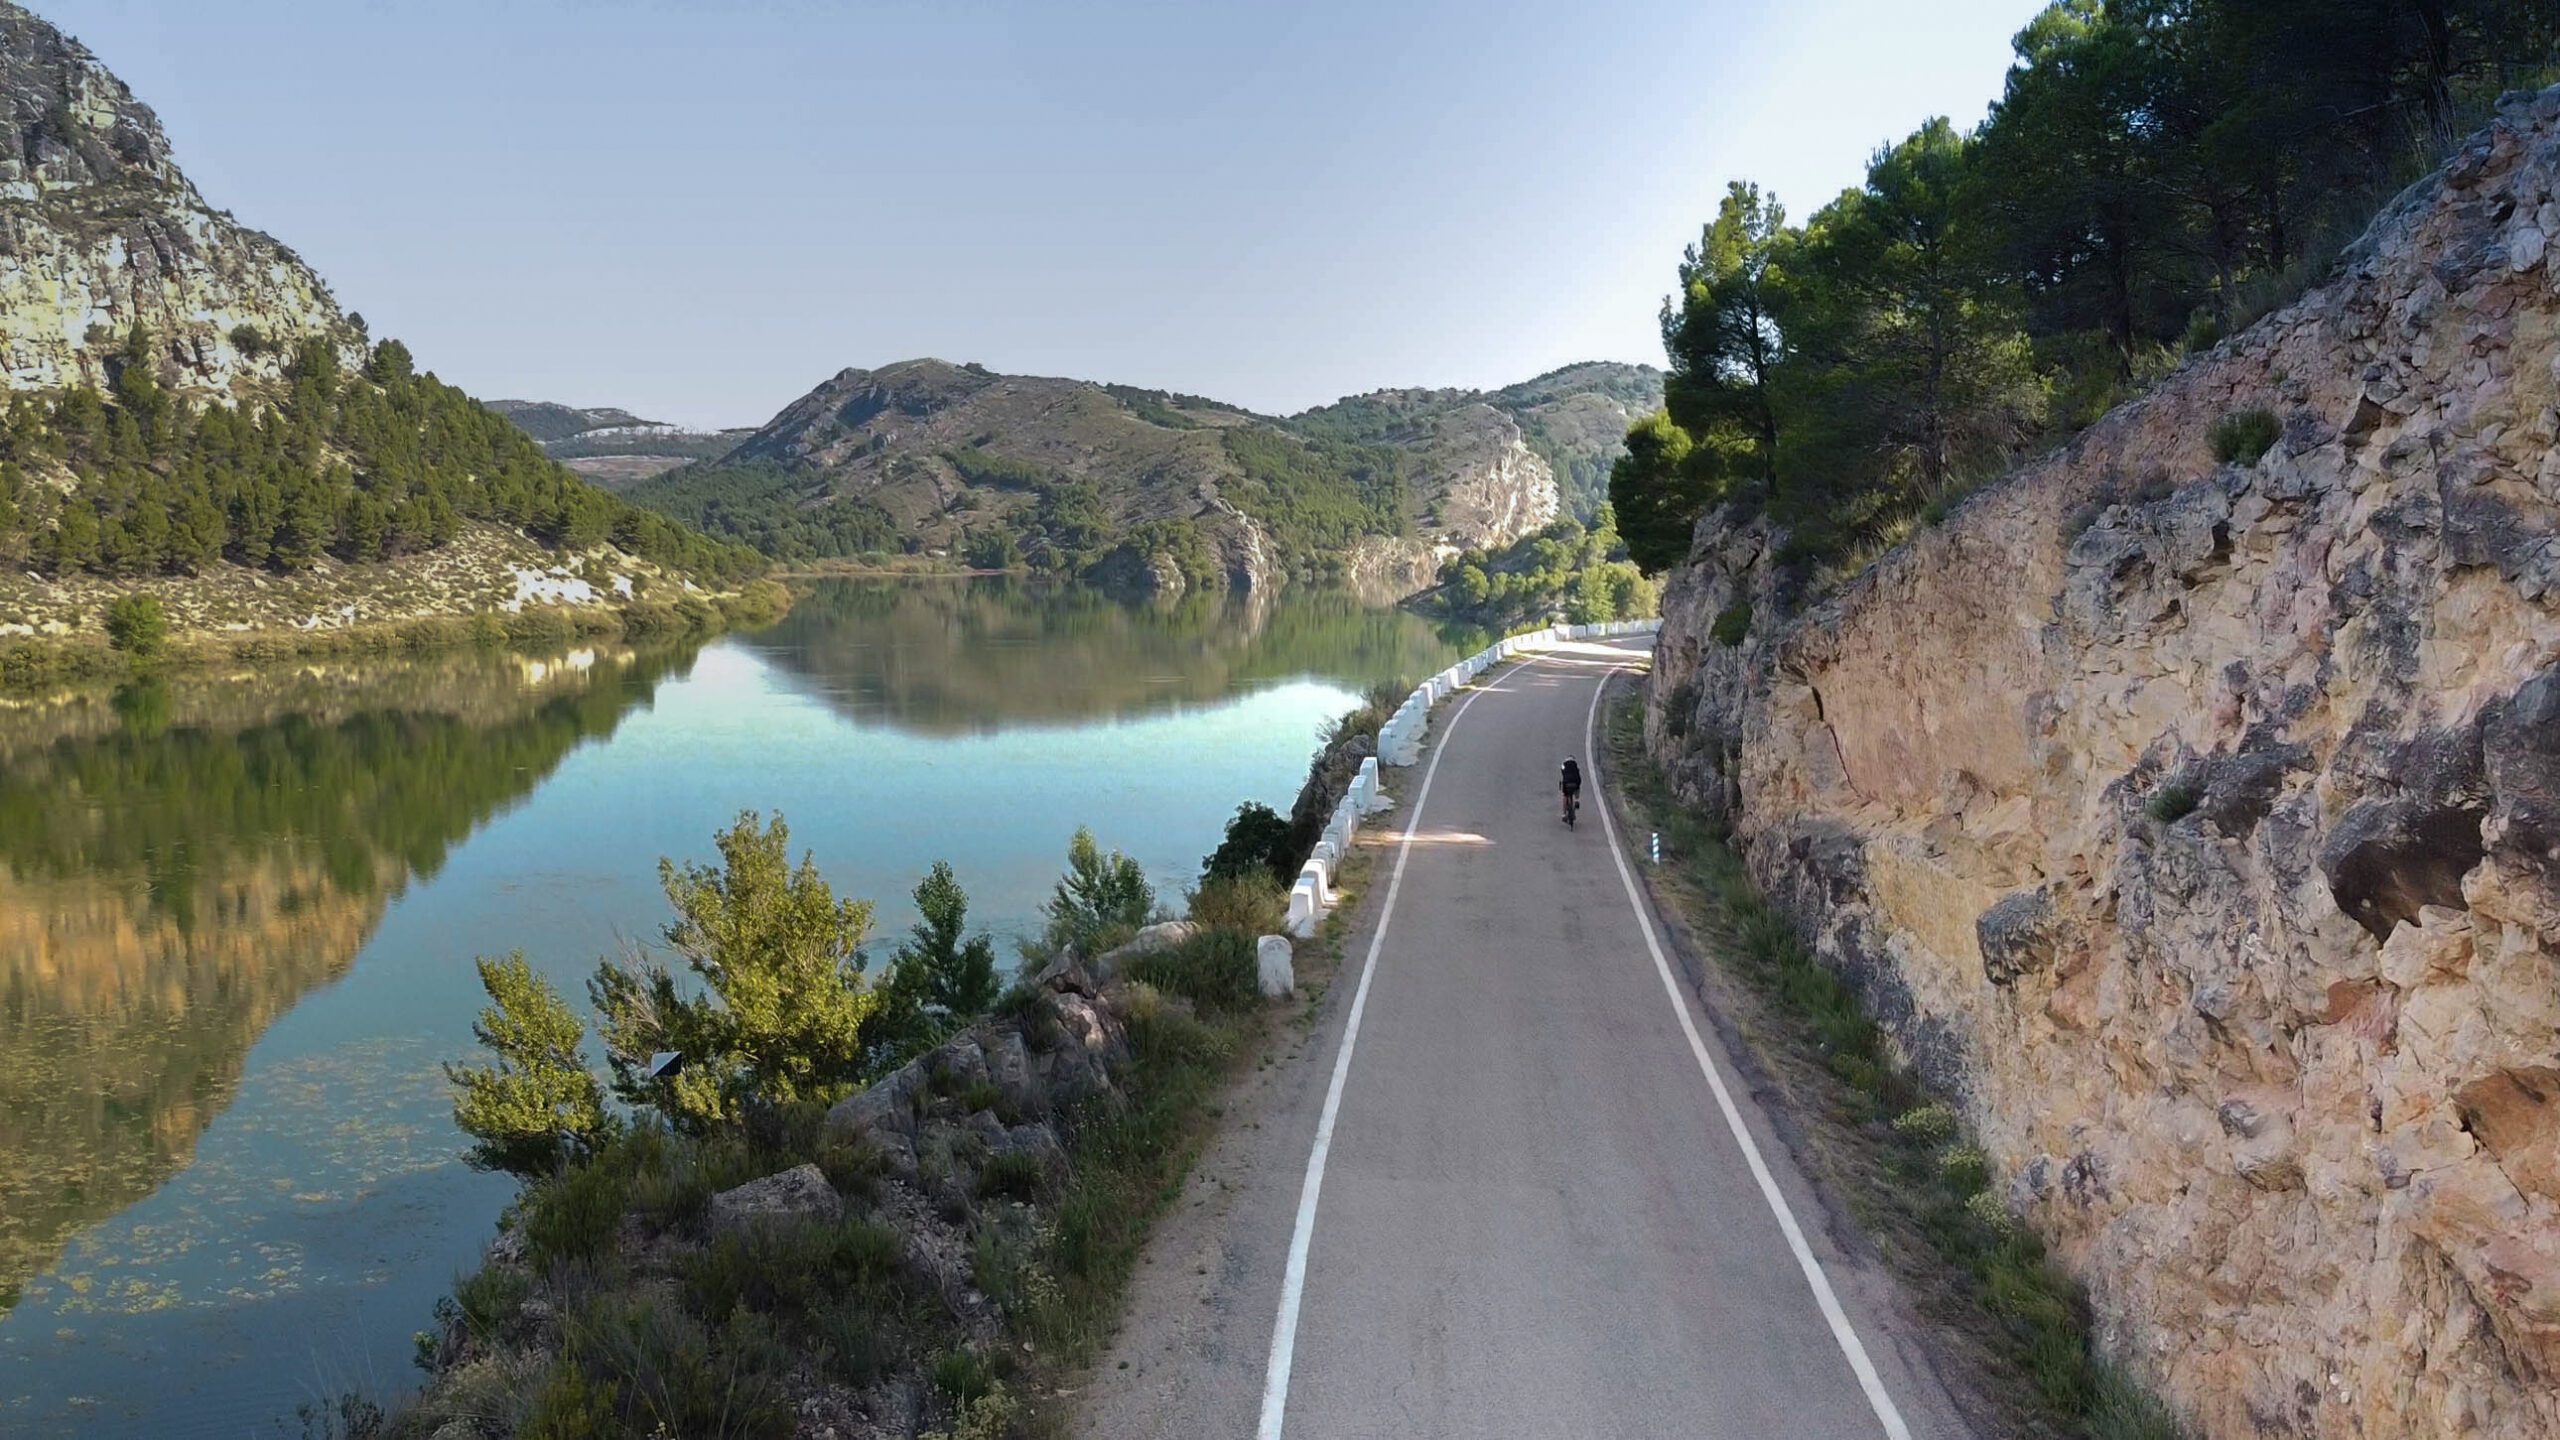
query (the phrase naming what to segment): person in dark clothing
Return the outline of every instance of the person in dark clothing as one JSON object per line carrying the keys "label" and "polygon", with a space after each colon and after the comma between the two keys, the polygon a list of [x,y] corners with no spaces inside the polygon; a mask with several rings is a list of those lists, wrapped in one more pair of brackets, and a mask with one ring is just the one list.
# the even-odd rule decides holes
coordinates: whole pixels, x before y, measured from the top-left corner
{"label": "person in dark clothing", "polygon": [[1563,760],[1560,778],[1560,788],[1562,795],[1562,818],[1569,826],[1574,823],[1582,781],[1581,771],[1575,759],[1568,757]]}

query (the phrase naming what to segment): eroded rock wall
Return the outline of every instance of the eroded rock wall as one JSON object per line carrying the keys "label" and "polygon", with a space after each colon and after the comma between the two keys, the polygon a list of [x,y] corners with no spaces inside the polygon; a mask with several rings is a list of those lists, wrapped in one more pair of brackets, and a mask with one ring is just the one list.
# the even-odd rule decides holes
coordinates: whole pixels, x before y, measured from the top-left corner
{"label": "eroded rock wall", "polygon": [[220,396],[279,377],[297,342],[320,335],[350,346],[358,339],[320,279],[288,248],[210,208],[178,169],[155,116],[84,47],[10,0],[0,0],[0,378],[15,389],[107,384],[128,334],[138,324],[150,332],[156,365],[182,390]]}
{"label": "eroded rock wall", "polygon": [[[1692,801],[1728,813],[1755,874],[1871,999],[1915,1064],[1963,1098],[2014,1202],[2089,1284],[2105,1340],[2210,1436],[2538,1438],[2560,1433],[2560,605],[2560,262],[2560,91],[2505,106],[2500,121],[2382,217],[2334,282],[2204,358],[1809,607],[1761,527],[1711,515],[1667,597],[1646,733]],[[2262,407],[2281,421],[2281,439],[2259,460],[2218,465],[2209,438],[2218,419]]]}

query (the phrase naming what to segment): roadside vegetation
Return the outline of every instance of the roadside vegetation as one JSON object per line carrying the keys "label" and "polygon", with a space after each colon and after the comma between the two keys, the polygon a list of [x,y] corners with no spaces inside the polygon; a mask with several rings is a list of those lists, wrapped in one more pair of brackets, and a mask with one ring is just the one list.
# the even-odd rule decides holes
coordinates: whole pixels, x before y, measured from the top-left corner
{"label": "roadside vegetation", "polygon": [[[524,1180],[487,1266],[460,1279],[418,1348],[433,1381],[416,1407],[389,1418],[357,1399],[305,1418],[330,1433],[500,1437],[782,1437],[813,1428],[962,1440],[1055,1433],[1047,1397],[1108,1340],[1145,1240],[1203,1145],[1225,1086],[1283,1014],[1258,992],[1255,940],[1280,928],[1290,824],[1265,807],[1246,806],[1174,916],[1138,864],[1080,831],[1015,977],[1004,981],[989,937],[969,932],[967,897],[948,865],[933,865],[914,893],[921,922],[874,969],[871,907],[835,894],[777,817],[746,814],[716,838],[717,861],[660,864],[670,912],[660,951],[600,961],[587,987],[603,1068],[588,1063],[586,1019],[519,955],[478,961],[489,1003],[475,1028],[482,1054],[447,1066],[472,1164]],[[783,1207],[741,1219],[724,1191],[794,1183]],[[1374,705],[1336,724],[1327,756],[1374,741]],[[830,1110],[855,1095],[879,1102],[867,1127]],[[1321,794],[1339,767],[1320,756],[1309,782]]]}
{"label": "roadside vegetation", "polygon": [[[1762,510],[1789,532],[1786,561],[1851,569],[2030,452],[2076,432],[2198,351],[2236,334],[2332,273],[2339,255],[2389,195],[2431,169],[2485,118],[2501,90],[2553,81],[2560,20],[2547,5],[2342,5],[2322,0],[2061,0],[2023,28],[2002,97],[1969,133],[1937,118],[1875,155],[1863,183],[1794,225],[1776,196],[1738,180],[1681,264],[1662,322],[1670,366],[1664,411],[1635,426],[1609,485],[1634,560],[1653,573],[1682,562],[1698,515],[1721,502]],[[2271,437],[2256,423],[2216,445],[2230,455]]]}
{"label": "roadside vegetation", "polygon": [[1591,624],[1658,615],[1660,587],[1631,562],[1617,530],[1614,509],[1603,503],[1588,527],[1568,517],[1496,551],[1467,551],[1444,565],[1439,586],[1417,601],[1424,609],[1461,621],[1500,631],[1560,619],[1568,623]]}
{"label": "roadside vegetation", "polygon": [[1966,1351],[1967,1368],[2024,1427],[2096,1440],[2175,1440],[2181,1433],[2159,1402],[2095,1351],[2086,1297],[1991,1188],[1990,1162],[1947,1097],[1934,1095],[1904,1066],[1855,993],[1812,954],[1790,920],[1763,900],[1724,833],[1674,798],[1642,745],[1640,700],[1627,692],[1608,709],[1608,780],[1636,826],[1660,833],[1663,863],[1647,872],[1654,893],[1705,964],[1721,1012],[1741,1029],[1756,1060],[1813,1132],[1804,1150],[1828,1190],[1841,1197],[1932,1319]]}
{"label": "roadside vegetation", "polygon": [[281,663],[319,658],[418,655],[458,649],[543,653],[576,643],[618,639],[637,645],[700,639],[724,630],[760,627],[778,619],[791,607],[791,593],[774,580],[754,580],[733,593],[638,599],[619,604],[547,605],[305,629],[292,627],[211,633],[177,631],[160,596],[129,591],[106,604],[103,635],[0,637],[0,693],[139,679],[180,668]]}

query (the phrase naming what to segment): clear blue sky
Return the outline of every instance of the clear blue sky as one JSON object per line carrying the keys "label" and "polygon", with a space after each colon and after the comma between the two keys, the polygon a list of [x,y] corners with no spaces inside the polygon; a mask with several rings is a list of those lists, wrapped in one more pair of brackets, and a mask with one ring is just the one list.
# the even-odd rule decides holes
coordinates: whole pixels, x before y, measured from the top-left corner
{"label": "clear blue sky", "polygon": [[1498,385],[1580,358],[1660,361],[1654,313],[1728,177],[1758,178],[1801,216],[1859,176],[1868,152],[1937,113],[1978,121],[2038,0],[1476,0],[1307,0],[1249,5],[1208,0],[917,0],[890,4],[733,0],[33,0],[38,11],[85,41],[160,112],[183,165],[211,201],[298,248],[349,306],[474,394],[608,404],[694,425],[757,423],[836,369],[921,355],[1184,390],[1279,412],[1385,385]]}

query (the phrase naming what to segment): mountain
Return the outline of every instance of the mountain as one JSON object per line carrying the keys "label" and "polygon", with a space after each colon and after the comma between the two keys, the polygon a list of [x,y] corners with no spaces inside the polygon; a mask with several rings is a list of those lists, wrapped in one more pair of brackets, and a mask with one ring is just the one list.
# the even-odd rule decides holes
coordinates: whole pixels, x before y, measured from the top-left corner
{"label": "mountain", "polygon": [[617,499],[554,463],[516,428],[425,372],[396,339],[374,343],[307,264],[280,243],[210,208],[175,163],[155,115],[87,49],[10,0],[0,0],[0,361],[9,389],[0,416],[0,680],[37,679],[76,649],[98,646],[109,608],[131,595],[156,599],[182,637],[290,632],[305,646],[344,630],[564,603],[624,609],[642,587],[669,600],[756,568],[756,557]]}
{"label": "mountain", "polygon": [[1501,391],[1387,390],[1281,419],[1189,394],[1061,378],[1005,375],[979,366],[924,359],[839,372],[717,458],[633,486],[632,500],[792,560],[896,550],[950,553],[987,566],[1018,564],[1159,591],[1203,584],[1264,585],[1285,574],[1320,576],[1402,596],[1431,583],[1441,560],[1462,550],[1501,546],[1554,521],[1572,498],[1588,513],[1629,422],[1660,404],[1660,374],[1644,366],[1577,365]]}
{"label": "mountain", "polygon": [[571,470],[607,488],[618,489],[690,462],[718,458],[754,433],[752,429],[698,430],[641,418],[617,407],[579,408],[549,402],[503,399],[484,402],[487,409],[508,419],[543,446],[544,452]]}
{"label": "mountain", "polygon": [[193,395],[226,395],[279,379],[295,345],[318,338],[353,355],[362,337],[312,269],[282,244],[210,208],[177,167],[155,115],[85,48],[16,4],[0,0],[0,370],[13,390],[109,385],[116,346],[137,323],[147,327],[163,351],[171,383]]}

